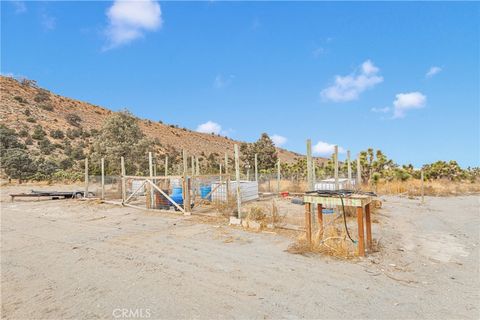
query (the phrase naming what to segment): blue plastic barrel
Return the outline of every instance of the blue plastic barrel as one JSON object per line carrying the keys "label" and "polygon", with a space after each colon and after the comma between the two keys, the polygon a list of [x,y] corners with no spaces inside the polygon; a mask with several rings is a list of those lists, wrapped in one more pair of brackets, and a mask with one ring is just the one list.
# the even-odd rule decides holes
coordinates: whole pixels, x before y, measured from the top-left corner
{"label": "blue plastic barrel", "polygon": [[172,192],[173,195],[178,195],[178,194],[182,195],[183,191],[182,187],[173,187]]}
{"label": "blue plastic barrel", "polygon": [[323,214],[332,214],[334,213],[334,209],[330,209],[324,208],[322,211]]}
{"label": "blue plastic barrel", "polygon": [[210,194],[212,190],[211,186],[207,185],[209,186],[201,186],[200,189],[200,194],[202,199],[206,199],[210,201],[211,201],[211,194]]}
{"label": "blue plastic barrel", "polygon": [[[175,203],[179,205],[183,205],[183,196],[181,192],[179,193],[173,193],[170,197]],[[172,204],[173,206],[173,203]]]}

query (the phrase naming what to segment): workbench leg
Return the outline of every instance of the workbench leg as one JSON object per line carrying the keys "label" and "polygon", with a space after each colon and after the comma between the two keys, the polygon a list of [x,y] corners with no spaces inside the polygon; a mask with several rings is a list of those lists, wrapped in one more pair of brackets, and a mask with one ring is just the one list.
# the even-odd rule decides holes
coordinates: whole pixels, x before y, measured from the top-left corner
{"label": "workbench leg", "polygon": [[364,235],[364,231],[363,212],[363,208],[361,207],[357,207],[357,213],[358,233],[358,255],[362,257],[365,256],[365,250]]}
{"label": "workbench leg", "polygon": [[317,204],[317,218],[318,223],[319,233],[321,235],[321,239],[323,239],[323,209],[322,204]]}
{"label": "workbench leg", "polygon": [[372,239],[371,224],[371,219],[370,204],[367,204],[365,207],[365,212],[366,228],[367,246],[370,252],[372,251],[373,247]]}
{"label": "workbench leg", "polygon": [[312,239],[312,235],[311,216],[311,204],[309,203],[305,203],[305,223],[306,239],[309,245],[310,244],[311,244]]}

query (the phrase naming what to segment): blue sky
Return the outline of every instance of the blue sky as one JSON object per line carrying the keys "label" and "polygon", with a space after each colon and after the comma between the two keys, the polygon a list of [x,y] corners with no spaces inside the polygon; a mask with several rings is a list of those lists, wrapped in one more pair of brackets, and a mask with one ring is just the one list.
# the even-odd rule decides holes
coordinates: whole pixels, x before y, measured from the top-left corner
{"label": "blue sky", "polygon": [[127,108],[140,117],[187,127],[193,130],[214,131],[244,141],[255,141],[263,131],[275,136],[277,143],[288,149],[305,153],[305,139],[311,138],[317,155],[328,155],[336,144],[354,154],[369,147],[378,148],[399,163],[412,163],[417,166],[431,161],[457,159],[462,166],[480,165],[479,39],[480,3],[309,2],[154,2],[150,0],[139,3],[109,2],[41,2],[1,1],[1,72],[37,80],[40,85],[60,94],[116,110]]}

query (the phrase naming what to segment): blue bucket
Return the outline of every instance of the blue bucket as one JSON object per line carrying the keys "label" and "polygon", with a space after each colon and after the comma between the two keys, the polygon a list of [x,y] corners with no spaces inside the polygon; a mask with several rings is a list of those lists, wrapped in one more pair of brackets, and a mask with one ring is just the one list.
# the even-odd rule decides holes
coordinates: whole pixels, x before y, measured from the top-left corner
{"label": "blue bucket", "polygon": [[211,194],[210,194],[212,190],[211,186],[201,186],[200,189],[200,194],[202,199],[206,199],[210,201],[211,201]]}

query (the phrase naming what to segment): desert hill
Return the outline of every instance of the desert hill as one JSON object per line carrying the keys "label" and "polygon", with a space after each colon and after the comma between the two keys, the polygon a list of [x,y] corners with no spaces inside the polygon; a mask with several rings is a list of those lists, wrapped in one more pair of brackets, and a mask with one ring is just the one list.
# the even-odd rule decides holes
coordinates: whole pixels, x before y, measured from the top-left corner
{"label": "desert hill", "polygon": [[[61,143],[63,138],[60,134],[58,138],[50,133],[60,131],[79,141],[82,147],[86,148],[92,141],[97,131],[101,128],[104,121],[113,111],[85,102],[61,96],[42,88],[37,87],[35,82],[27,80],[20,81],[9,77],[0,76],[0,124],[4,124],[9,128],[16,130],[24,140],[29,140],[36,126],[40,125],[46,133],[52,144]],[[138,119],[141,128],[148,138],[157,140],[160,144],[160,152],[174,149],[178,151],[185,148],[189,154],[195,155],[217,153],[221,155],[227,152],[231,155],[233,151],[233,145],[240,142],[219,135],[200,133],[188,129],[144,119]],[[293,162],[302,155],[281,148],[277,148],[280,160],[289,163]],[[34,143],[27,143],[29,150],[35,150],[39,147]],[[61,149],[53,152],[61,153]]]}

